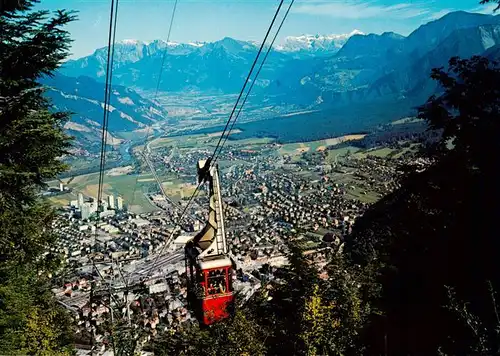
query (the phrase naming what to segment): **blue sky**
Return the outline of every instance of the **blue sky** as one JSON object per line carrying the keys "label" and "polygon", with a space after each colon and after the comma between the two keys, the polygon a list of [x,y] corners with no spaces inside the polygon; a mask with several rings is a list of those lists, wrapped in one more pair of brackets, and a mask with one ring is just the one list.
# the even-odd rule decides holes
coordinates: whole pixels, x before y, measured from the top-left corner
{"label": "blue sky", "polygon": [[[355,29],[368,33],[379,33],[391,31],[406,35],[422,24],[442,16],[448,12],[458,10],[487,13],[491,14],[494,6],[479,6],[479,0],[445,0],[423,1],[377,0],[366,1],[358,0],[297,0],[280,34],[281,41],[285,36],[307,34],[337,34],[348,33]],[[179,0],[170,40],[175,42],[214,41],[227,36],[245,40],[262,40],[279,0]],[[110,0],[41,0],[38,8],[53,10],[64,8],[79,11],[79,20],[68,27],[74,40],[72,51],[75,58],[92,53],[96,48],[103,47],[107,42]],[[170,17],[174,0],[120,0],[117,40],[136,39],[143,40],[166,39]]]}

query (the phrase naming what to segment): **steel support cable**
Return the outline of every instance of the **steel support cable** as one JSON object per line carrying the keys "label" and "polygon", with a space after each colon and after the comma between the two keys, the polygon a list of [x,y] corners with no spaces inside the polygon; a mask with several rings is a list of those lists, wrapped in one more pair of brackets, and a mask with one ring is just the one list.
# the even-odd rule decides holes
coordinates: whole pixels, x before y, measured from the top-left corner
{"label": "steel support cable", "polygon": [[213,161],[215,163],[223,148],[236,122],[239,117],[246,102],[251,92],[266,61],[270,53],[280,31],[293,5],[296,0],[292,0],[277,30],[267,51],[263,60],[260,65],[255,77],[254,78],[250,87],[246,94],[241,106],[240,107],[222,144],[221,148],[216,156]]}
{"label": "steel support cable", "polygon": [[[161,64],[158,78],[154,97],[153,98],[153,103],[156,103],[157,97],[159,92],[159,88],[161,83],[161,78],[163,74],[164,65],[167,54],[168,48],[168,44],[170,40],[171,33],[176,12],[177,8],[178,0],[175,0],[174,6],[171,14],[170,23],[167,35],[166,45],[163,51]],[[151,137],[152,129],[152,124],[147,130],[142,154],[139,154],[139,157],[144,154],[147,144]],[[137,189],[139,174],[137,174],[134,186],[132,197],[132,202],[136,201],[135,200],[135,194]]]}
{"label": "steel support cable", "polygon": [[116,0],[116,8],[115,5],[115,0],[111,0],[111,6],[110,23],[108,41],[107,63],[106,68],[105,93],[103,107],[103,119],[101,143],[100,165],[98,189],[98,199],[97,204],[99,209],[101,205],[103,182],[104,177],[106,148],[107,148],[107,134],[109,114],[109,103],[111,91],[111,86],[114,54],[116,31],[116,19],[118,7],[118,0]]}
{"label": "steel support cable", "polygon": [[[159,177],[154,169],[152,162],[148,158],[147,154],[142,155],[144,159],[152,173],[154,179],[159,187],[162,194],[165,198],[173,207],[179,209],[179,211],[182,207],[171,200],[165,192]],[[193,218],[203,223],[204,221],[195,216],[191,218]]]}
{"label": "steel support cable", "polygon": [[178,0],[175,0],[174,6],[173,8],[168,32],[166,45],[162,56],[162,61],[161,65],[158,79],[154,98],[154,101],[156,101],[159,90],[160,85],[164,67],[164,64],[166,57],[168,46],[173,25],[173,21],[175,16],[178,2]]}
{"label": "steel support cable", "polygon": [[179,218],[174,226],[172,231],[170,235],[163,246],[153,262],[152,267],[149,268],[145,278],[143,279],[147,280],[151,275],[151,274],[154,270],[158,261],[166,246],[168,246],[175,235],[177,228],[183,220],[184,216],[188,210],[190,205],[197,194],[202,184],[202,180],[201,182],[199,182],[195,190],[191,196],[187,204],[183,210]]}
{"label": "steel support cable", "polygon": [[[111,332],[110,330],[112,349],[113,347],[113,352],[116,353],[114,340],[113,333],[113,327],[114,312],[112,306],[111,300],[112,298],[116,305],[120,305],[117,299],[112,292],[111,284],[106,281],[101,273],[98,268],[94,265],[96,271],[103,282],[108,284],[107,289],[108,289],[109,297],[109,304],[108,308],[110,312],[111,324]],[[115,272],[114,271],[112,267],[111,268],[113,274]],[[91,304],[91,309],[92,307],[92,302]]]}
{"label": "steel support cable", "polygon": [[241,98],[244,92],[250,78],[257,63],[261,53],[263,49],[277,17],[279,13],[284,2],[284,0],[281,0],[279,5],[275,13],[271,23],[267,31],[263,41],[256,56],[251,68],[242,88],[228,120],[220,137],[213,154],[212,158],[215,156],[224,136],[229,125],[235,112]]}
{"label": "steel support cable", "polygon": [[[111,81],[112,65],[114,53],[114,45],[116,34],[116,19],[118,12],[118,0],[116,0],[116,7],[115,4],[115,0],[111,0],[111,4],[109,25],[108,44],[105,87],[103,110],[104,108],[103,118],[101,144],[100,168],[99,175],[97,210],[98,217],[99,216],[102,197],[102,186],[104,174],[107,137],[107,126],[109,114],[109,105]],[[92,324],[92,310],[93,306],[95,282],[91,280],[90,303],[90,320]],[[101,279],[105,282],[105,281],[100,272],[96,267],[94,257],[92,257],[92,261],[93,267],[97,272]],[[91,355],[93,354],[94,340],[94,335],[91,324]],[[96,230],[94,236],[94,245],[97,235],[97,227],[99,219],[96,219]],[[92,244],[90,248],[92,250]]]}
{"label": "steel support cable", "polygon": [[107,137],[109,118],[109,109],[110,103],[113,67],[116,35],[118,8],[119,0],[116,0],[116,5],[113,12],[113,4],[114,0],[112,0],[112,7],[111,9],[112,15],[110,19],[110,30],[108,42],[108,54],[107,73],[105,95],[103,125],[103,140],[101,150],[101,163],[99,181],[98,190],[97,213],[98,217],[96,221],[96,227],[94,237],[95,239],[97,236],[97,227],[99,220],[100,210],[102,206],[103,185],[106,157]]}
{"label": "steel support cable", "polygon": [[[116,5],[114,9],[114,16],[110,17],[110,30],[108,42],[108,59],[106,76],[105,99],[104,103],[103,130],[103,139],[101,149],[101,164],[99,174],[98,194],[96,227],[94,235],[94,245],[97,234],[97,230],[102,204],[103,186],[106,157],[107,137],[109,118],[109,110],[111,95],[111,91],[115,46],[117,22],[119,0],[116,0]],[[111,11],[113,15],[113,4],[114,0],[112,0],[112,6]]]}
{"label": "steel support cable", "polygon": [[[274,15],[271,23],[268,29],[253,63],[249,73],[241,90],[235,105],[234,106],[224,129],[224,130],[212,155],[208,160],[209,164],[215,164],[215,161],[211,161],[216,155],[221,142],[235,112],[238,105],[239,101],[243,95],[248,82],[256,65],[271,31],[282,7],[284,0],[281,0],[279,5]],[[194,198],[198,192],[203,182],[203,178],[198,184],[195,190],[191,196],[181,215],[174,226],[173,230],[166,242],[162,247],[159,253],[156,257],[151,268],[149,269],[148,273],[145,278],[145,279],[149,278],[150,274],[154,271],[157,262],[164,250],[166,246],[168,246],[174,235],[175,235],[176,229],[180,224],[184,217],[188,209]],[[209,173],[209,169],[207,169],[205,174]]]}

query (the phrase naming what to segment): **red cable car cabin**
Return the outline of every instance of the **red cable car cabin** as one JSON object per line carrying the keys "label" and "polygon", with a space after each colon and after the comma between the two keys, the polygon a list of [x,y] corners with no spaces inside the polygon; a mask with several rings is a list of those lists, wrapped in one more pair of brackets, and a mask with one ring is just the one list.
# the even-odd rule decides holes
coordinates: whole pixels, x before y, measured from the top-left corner
{"label": "red cable car cabin", "polygon": [[210,209],[207,224],[193,239],[188,242],[185,249],[186,255],[186,272],[191,304],[201,324],[208,325],[229,317],[233,302],[232,275],[232,263],[227,253],[222,207],[222,202],[220,194],[218,173],[217,166],[210,168],[210,161],[199,161],[198,166],[198,174],[200,181],[209,181]]}

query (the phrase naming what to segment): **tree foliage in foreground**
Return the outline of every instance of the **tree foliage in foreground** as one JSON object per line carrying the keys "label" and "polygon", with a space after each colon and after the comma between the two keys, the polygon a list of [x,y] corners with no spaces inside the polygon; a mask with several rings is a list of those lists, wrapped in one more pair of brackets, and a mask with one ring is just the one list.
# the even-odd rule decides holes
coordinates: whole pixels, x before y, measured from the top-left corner
{"label": "tree foliage in foreground", "polygon": [[281,271],[279,280],[263,285],[260,291],[243,307],[239,308],[233,318],[205,329],[194,326],[183,328],[174,333],[166,333],[155,341],[154,350],[157,355],[337,355],[359,355],[362,350],[360,343],[360,333],[369,313],[369,308],[362,300],[357,273],[346,264],[342,256],[333,256],[327,269],[331,275],[327,280],[319,278],[317,268],[304,256],[302,247],[295,242],[291,242],[289,255],[290,265]]}
{"label": "tree foliage in foreground", "polygon": [[355,263],[376,265],[380,276],[373,281],[382,287],[382,296],[372,301],[386,316],[375,319],[365,341],[372,354],[435,354],[439,348],[443,353],[460,354],[477,349],[477,338],[465,322],[445,307],[451,303],[446,286],[453,288],[457,300],[468,302],[468,312],[480,319],[486,334],[486,349],[498,350],[496,333],[497,319],[492,311],[491,295],[485,285],[488,280],[495,291],[500,287],[500,275],[497,265],[500,248],[496,223],[500,214],[498,203],[500,196],[497,163],[500,152],[500,142],[497,135],[500,130],[500,65],[480,56],[465,60],[454,58],[450,60],[449,70],[435,69],[432,75],[444,89],[443,95],[431,97],[419,110],[421,118],[426,119],[432,128],[443,130],[443,139],[431,152],[437,163],[424,172],[411,174],[404,180],[402,187],[376,204],[357,222],[348,249]]}
{"label": "tree foliage in foreground", "polygon": [[43,89],[38,82],[41,76],[50,75],[68,54],[69,36],[62,28],[74,18],[69,12],[60,11],[52,15],[45,11],[33,11],[34,1],[3,2],[0,11],[0,218],[0,354],[13,354],[56,355],[69,353],[71,343],[71,332],[66,312],[57,306],[48,286],[47,275],[57,264],[57,258],[46,252],[55,242],[50,230],[54,211],[38,197],[38,193],[45,179],[54,178],[66,168],[60,159],[70,145],[70,138],[64,134],[63,127],[68,114],[50,111],[50,103],[43,97]]}
{"label": "tree foliage in foreground", "polygon": [[500,10],[500,0],[481,0],[480,3],[481,4],[487,4],[494,3],[498,4],[494,11],[498,11],[499,8]]}

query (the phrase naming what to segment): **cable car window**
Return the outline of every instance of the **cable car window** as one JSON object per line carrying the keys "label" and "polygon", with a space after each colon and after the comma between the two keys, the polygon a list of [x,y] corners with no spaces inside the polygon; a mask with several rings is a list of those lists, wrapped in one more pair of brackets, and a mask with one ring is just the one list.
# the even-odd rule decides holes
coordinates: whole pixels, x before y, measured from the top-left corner
{"label": "cable car window", "polygon": [[217,270],[212,270],[208,272],[208,280],[207,278],[208,284],[208,295],[213,295],[223,293],[227,292],[226,291],[226,270],[224,269],[215,269]]}

